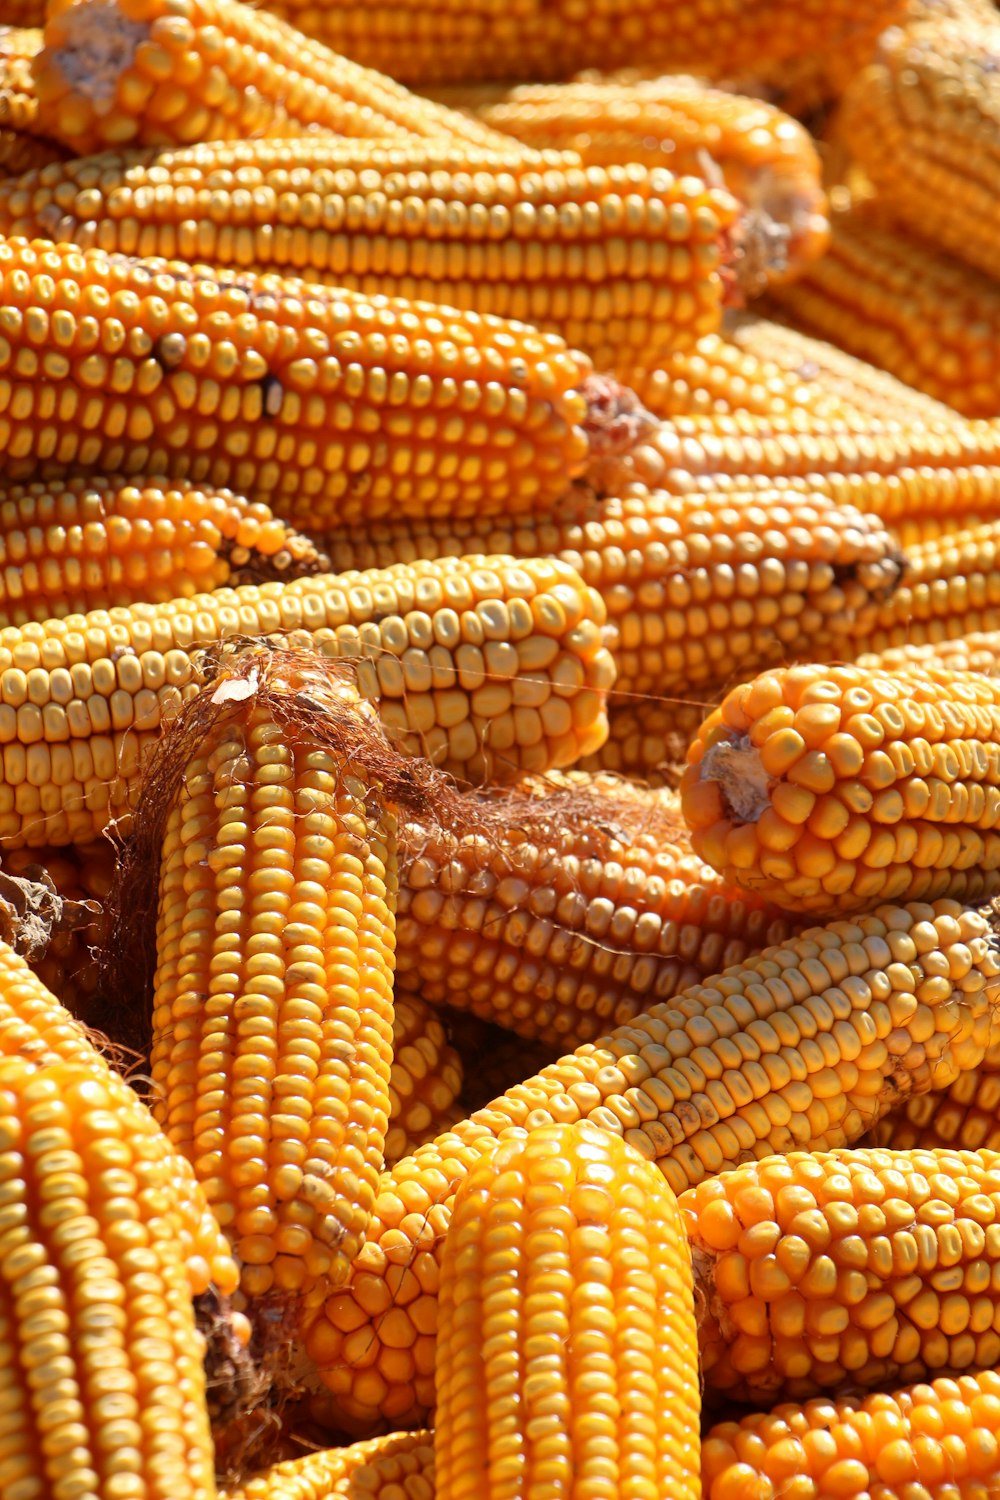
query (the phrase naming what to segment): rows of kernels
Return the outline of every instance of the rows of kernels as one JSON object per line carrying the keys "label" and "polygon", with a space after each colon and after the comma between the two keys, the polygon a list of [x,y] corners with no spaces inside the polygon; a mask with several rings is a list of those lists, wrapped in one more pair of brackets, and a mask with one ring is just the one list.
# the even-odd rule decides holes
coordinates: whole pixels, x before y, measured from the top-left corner
{"label": "rows of kernels", "polygon": [[876,653],[861,653],[857,665],[890,673],[911,673],[925,668],[980,672],[995,675],[1000,669],[1000,631],[970,632],[962,637],[923,644],[888,647]]}
{"label": "rows of kernels", "polygon": [[710,1289],[710,1310],[700,1329],[704,1378],[712,1394],[764,1404],[778,1396],[798,1398],[849,1385],[860,1389],[1000,1363],[1000,1224],[1000,1154],[944,1149],[903,1151],[869,1150],[792,1154],[742,1166],[682,1195],[680,1204],[703,1284]]}
{"label": "rows of kernels", "polygon": [[690,176],[634,164],[584,168],[570,155],[512,164],[501,155],[430,142],[353,142],[322,138],[291,143],[237,143],[89,158],[19,180],[0,192],[0,229],[5,235],[39,236],[87,248],[289,274],[363,293],[424,301],[527,322],[590,354],[599,368],[619,367],[691,344],[717,327],[722,313],[724,252],[738,207],[726,193]]}
{"label": "rows of kernels", "polygon": [[442,1264],[435,1434],[437,1500],[480,1500],[485,1468],[490,1489],[528,1500],[548,1500],[564,1475],[573,1477],[568,1493],[605,1500],[647,1500],[666,1495],[696,1497],[699,1400],[697,1337],[690,1256],[674,1196],[653,1167],[625,1144],[585,1123],[518,1131],[473,1169],[457,1195]]}
{"label": "rows of kernels", "polygon": [[797,1149],[827,1150],[851,1144],[904,1095],[947,1086],[961,1071],[978,1066],[995,1038],[994,999],[1000,967],[986,917],[951,902],[894,908],[804,933],[692,989],[554,1063],[400,1163],[383,1177],[368,1237],[345,1289],[331,1297],[308,1333],[307,1348],[341,1411],[353,1420],[419,1421],[433,1405],[434,1336],[441,1253],[454,1194],[475,1161],[492,1152],[506,1128],[588,1120],[624,1139],[657,1165],[677,1192],[749,1157]]}
{"label": "rows of kernels", "polygon": [[934,669],[894,676],[859,667],[806,665],[767,673],[733,690],[703,725],[691,747],[681,786],[682,805],[695,850],[726,878],[797,912],[860,911],[881,899],[951,896],[972,901],[1000,889],[1000,839],[994,830],[1000,813],[1000,681],[978,674]]}
{"label": "rows of kernels", "polygon": [[[386,1165],[390,1167],[428,1140],[452,1127],[464,1114],[458,1103],[464,1080],[462,1059],[448,1039],[445,1027],[432,1006],[418,994],[400,994],[396,984],[393,997],[392,1061],[389,1085],[388,1129],[386,1133],[384,1155]],[[397,918],[397,967],[398,963],[398,922]]]}
{"label": "rows of kernels", "polygon": [[988,1056],[980,1068],[963,1073],[945,1090],[911,1098],[896,1111],[883,1119],[876,1128],[876,1144],[896,1150],[930,1149],[947,1147],[968,1151],[1000,1149],[1000,1074],[995,1070],[999,1059]]}
{"label": "rows of kernels", "polygon": [[251,1475],[237,1486],[220,1491],[220,1500],[362,1500],[433,1500],[434,1467],[433,1438],[428,1431],[391,1434],[339,1448],[325,1448],[274,1465],[259,1474]]}
{"label": "rows of kernels", "polygon": [[785,1405],[711,1427],[702,1445],[702,1481],[704,1500],[819,1500],[820,1496],[878,1495],[883,1500],[987,1500],[995,1488],[1000,1434],[1000,1370],[962,1375],[887,1393],[812,1400],[801,1406]]}
{"label": "rows of kernels", "polygon": [[[807,410],[828,421],[850,412],[850,403],[829,390],[824,382],[809,378],[742,347],[725,334],[706,335],[691,351],[673,351],[654,365],[633,368],[629,372],[629,383],[649,411],[665,421],[676,417],[749,412],[764,416]],[[0,186],[0,204],[3,200],[3,190]]]}
{"label": "rows of kernels", "polygon": [[[38,103],[32,76],[32,59],[42,45],[42,33],[39,29],[0,24],[0,178],[14,177],[62,158],[65,153],[53,143],[36,134]],[[4,22],[8,20],[9,7],[5,7]]]}
{"label": "rows of kernels", "polygon": [[210,272],[161,261],[141,261],[17,238],[0,242],[0,473],[26,478],[47,465],[116,473],[153,473],[227,487],[313,526],[396,514],[469,514],[533,508],[558,495],[587,458],[586,401],[579,391],[591,364],[557,337],[484,315],[325,288],[292,279],[233,271]]}
{"label": "rows of kernels", "polygon": [[589,773],[606,772],[636,779],[652,788],[675,787],[682,771],[688,744],[715,703],[716,693],[711,693],[704,702],[700,695],[692,699],[630,698],[613,694],[609,704],[608,738],[596,752],[578,762],[579,768]]}

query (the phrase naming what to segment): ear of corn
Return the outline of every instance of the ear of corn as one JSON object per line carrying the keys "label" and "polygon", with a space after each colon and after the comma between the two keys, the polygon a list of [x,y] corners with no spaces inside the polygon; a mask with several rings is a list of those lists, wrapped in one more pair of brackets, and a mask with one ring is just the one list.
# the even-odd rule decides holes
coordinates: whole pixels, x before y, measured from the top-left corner
{"label": "ear of corn", "polygon": [[884,648],[881,652],[860,654],[857,665],[868,669],[881,670],[891,674],[900,673],[952,671],[985,673],[995,676],[1000,670],[1000,631],[972,632],[959,638],[914,645],[907,644]]}
{"label": "ear of corn", "polygon": [[275,635],[354,662],[361,696],[376,703],[393,744],[408,753],[422,754],[458,776],[514,779],[520,772],[570,764],[599,745],[606,731],[604,700],[615,670],[602,638],[603,610],[598,599],[566,565],[546,560],[472,559],[231,589],[159,606],[143,605],[0,630],[0,835],[9,847],[91,842],[112,817],[127,810],[145,754],[163,726],[214,669],[214,660],[230,636]]}
{"label": "ear of corn", "polygon": [[313,527],[392,514],[483,514],[533,508],[557,497],[588,460],[588,360],[558,339],[499,319],[233,271],[212,273],[165,262],[135,260],[20,239],[0,241],[0,473],[17,480],[48,469],[157,474],[227,486]]}
{"label": "ear of corn", "polygon": [[994,830],[1000,811],[1000,683],[982,674],[944,671],[892,676],[865,668],[807,665],[766,674],[733,690],[707,720],[690,748],[680,791],[694,850],[725,877],[798,912],[857,911],[904,893],[931,900],[946,895],[974,901],[1000,889],[1000,843]]}
{"label": "ear of corn", "polygon": [[932,906],[884,907],[853,922],[812,929],[705,982],[553,1064],[393,1168],[383,1179],[368,1236],[345,1288],[331,1296],[307,1332],[308,1351],[341,1412],[353,1420],[417,1421],[433,1404],[434,1335],[442,1242],[447,1232],[453,1195],[476,1161],[491,1153],[505,1129],[587,1120],[622,1138],[658,1165],[675,1192],[750,1157],[799,1148],[834,1149],[856,1139],[904,1096],[948,1085],[961,1071],[978,1066],[996,1038],[997,947],[984,916],[947,901]]}
{"label": "ear of corn", "polygon": [[238,1486],[220,1491],[220,1500],[363,1500],[433,1500],[434,1468],[433,1436],[427,1431],[394,1433],[344,1447],[322,1449],[275,1465],[246,1479]]}
{"label": "ear of corn", "polygon": [[610,704],[608,737],[597,751],[577,762],[577,768],[586,773],[604,772],[634,779],[654,789],[665,787],[676,789],[684,767],[688,745],[714,704],[713,695],[705,702],[676,699],[638,698],[631,701],[624,697]]}
{"label": "ear of corn", "polygon": [[878,1123],[875,1134],[875,1144],[898,1151],[929,1150],[940,1148],[967,1151],[1000,1150],[1000,1057],[995,1052],[987,1054],[980,1068],[963,1073],[947,1089],[912,1098]]}
{"label": "ear of corn", "polygon": [[880,1500],[904,1500],[917,1495],[943,1500],[955,1496],[986,1497],[995,1485],[1000,1434],[1000,1370],[960,1375],[887,1393],[812,1400],[803,1405],[788,1404],[711,1427],[702,1445],[702,1493],[705,1500],[773,1500],[782,1495],[804,1500],[817,1496],[879,1495]]}
{"label": "ear of corn", "polygon": [[707,1310],[699,1331],[704,1379],[714,1396],[765,1403],[779,1395],[796,1399],[822,1391],[904,1383],[932,1374],[996,1366],[1000,1357],[995,1270],[1000,1252],[995,1221],[1000,1185],[1000,1156],[996,1152],[859,1150],[789,1156],[748,1163],[682,1195],[680,1205],[692,1246],[698,1280],[708,1294]]}
{"label": "ear of corn", "polygon": [[468,118],[410,93],[391,78],[372,72],[308,39],[276,17],[234,0],[51,0],[45,9],[44,45],[34,64],[41,130],[78,153],[135,144],[299,136],[314,128],[342,135],[376,137],[396,134],[484,143],[503,140]]}
{"label": "ear of corn", "polygon": [[655,1495],[691,1500],[699,1493],[696,1462],[700,1401],[691,1263],[675,1199],[654,1168],[622,1142],[586,1123],[515,1132],[472,1171],[457,1194],[442,1264],[435,1440],[437,1500],[516,1495],[519,1500],[548,1500],[564,1475],[572,1478],[566,1494],[615,1494],[625,1500]]}
{"label": "ear of corn", "polygon": [[133,603],[162,603],[218,588],[318,572],[324,560],[313,544],[273,516],[265,505],[251,504],[229,491],[176,486],[155,478],[131,480],[94,478],[61,480],[0,488],[0,626],[15,625]]}
{"label": "ear of corn", "polygon": [[462,1059],[448,1038],[444,1024],[435,1009],[418,994],[401,994],[394,991],[392,1055],[388,1100],[388,1124],[383,1155],[387,1166],[410,1154],[425,1142],[453,1127],[464,1114],[458,1103],[464,1080]]}
{"label": "ear of corn", "polygon": [[[63,150],[38,134],[38,105],[32,75],[32,59],[42,47],[42,31],[28,26],[0,24],[0,180],[7,176],[14,176],[63,158]],[[9,6],[5,6],[4,21],[8,20]]]}

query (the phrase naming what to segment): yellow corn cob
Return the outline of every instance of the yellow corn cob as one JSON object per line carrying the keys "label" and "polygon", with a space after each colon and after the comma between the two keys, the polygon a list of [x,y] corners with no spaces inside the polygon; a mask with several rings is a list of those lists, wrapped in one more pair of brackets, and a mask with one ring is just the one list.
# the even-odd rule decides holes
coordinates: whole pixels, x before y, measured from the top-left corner
{"label": "yellow corn cob", "polygon": [[863,1389],[1000,1363],[997,1299],[1000,1232],[993,1223],[1000,1194],[1000,1153],[947,1150],[912,1151],[858,1150],[788,1156],[747,1163],[683,1194],[679,1201],[693,1250],[697,1279],[709,1296],[699,1332],[705,1383],[713,1395],[765,1404],[779,1394],[795,1400],[824,1390]]}
{"label": "yellow corn cob", "polygon": [[995,56],[1000,37],[1000,18],[956,20],[941,16],[931,24],[917,23],[887,31],[879,42],[876,60],[853,80],[844,97],[837,119],[838,133],[878,190],[882,201],[898,221],[920,237],[995,277],[999,271],[997,192],[1000,179],[1000,84],[995,73]]}
{"label": "yellow corn cob", "polygon": [[806,665],[768,673],[734,689],[705,722],[690,749],[680,791],[694,850],[727,879],[797,912],[851,912],[895,897],[980,899],[1000,889],[1000,837],[994,832],[1000,813],[1000,682],[981,674],[938,669],[895,675],[853,666]]}
{"label": "yellow corn cob", "polygon": [[962,1074],[948,1089],[913,1098],[878,1123],[875,1132],[875,1142],[878,1146],[903,1151],[945,1148],[968,1151],[1000,1150],[1000,1074],[995,1066],[1000,1059],[988,1055],[981,1067]]}
{"label": "yellow corn cob", "polygon": [[286,138],[323,128],[341,135],[375,137],[401,134],[503,145],[503,139],[467,117],[412,94],[388,77],[372,72],[310,40],[274,16],[234,0],[48,0],[43,47],[34,64],[41,130],[78,153],[112,147],[264,136]]}
{"label": "yellow corn cob", "polygon": [[5,1495],[133,1496],[161,1500],[213,1500],[215,1491],[201,1342],[196,1333],[191,1293],[177,1236],[178,1216],[169,1211],[170,1171],[150,1138],[135,1133],[117,1111],[118,1097],[85,1066],[59,1062],[40,1068],[12,1057],[0,1063],[0,1111],[2,1115],[0,1250],[7,1272],[0,1308],[0,1324],[7,1353],[1,1376],[4,1452],[0,1483]]}
{"label": "yellow corn cob", "polygon": [[804,269],[800,280],[773,293],[779,310],[809,332],[828,339],[966,415],[985,418],[1000,413],[1000,364],[995,347],[1000,336],[1000,294],[992,279],[896,230],[881,212],[863,204],[835,215],[829,251],[820,262]]}
{"label": "yellow corn cob", "polygon": [[898,581],[901,565],[898,546],[883,524],[850,506],[791,491],[683,494],[628,483],[609,497],[598,500],[587,490],[566,494],[555,517],[516,523],[430,521],[317,535],[336,568],[381,565],[423,557],[499,551],[525,557],[552,555],[575,568],[604,601],[610,629],[609,644],[617,663],[616,691],[693,698],[765,663],[818,652],[823,644],[835,655],[850,654],[850,643]]}
{"label": "yellow corn cob", "polygon": [[606,730],[604,702],[615,668],[601,636],[604,612],[599,600],[565,564],[538,559],[471,558],[224,590],[162,605],[142,605],[0,630],[0,835],[6,847],[92,842],[112,817],[128,807],[144,753],[176,710],[212,673],[221,644],[231,636],[280,635],[298,646],[354,661],[362,696],[376,703],[393,744],[407,753],[422,754],[460,777],[511,780],[521,773],[570,764],[602,743]]}
{"label": "yellow corn cob", "polygon": [[61,480],[0,488],[0,627],[133,603],[163,603],[220,587],[313,574],[326,562],[313,545],[271,514],[266,506],[250,504],[230,491],[201,490],[156,479],[92,479]]}
{"label": "yellow corn cob", "polygon": [[394,1167],[382,1180],[368,1237],[346,1287],[333,1295],[307,1333],[307,1348],[338,1406],[352,1420],[419,1421],[433,1403],[434,1335],[441,1253],[454,1193],[475,1162],[495,1150],[496,1139],[512,1124],[533,1127],[588,1118],[655,1160],[675,1192],[745,1158],[803,1147],[828,1150],[855,1140],[903,1096],[946,1086],[963,1070],[976,1067],[997,1037],[998,950],[985,917],[948,901],[932,906],[884,907],[853,922],[812,929],[699,985],[545,1069]]}
{"label": "yellow corn cob", "polygon": [[524,1038],[575,1046],[631,1021],[654,1003],[662,1002],[763,947],[790,938],[796,925],[765,905],[723,884],[690,851],[679,824],[679,806],[672,794],[626,788],[612,778],[580,777],[562,794],[553,792],[532,807],[534,788],[525,785],[502,798],[508,834],[501,849],[490,831],[460,836],[417,823],[406,828],[398,920],[396,989],[494,1021]]}
{"label": "yellow corn cob", "polygon": [[296,1296],[342,1281],[362,1242],[382,1164],[392,1047],[392,981],[396,887],[396,822],[385,772],[393,763],[370,707],[366,713],[345,675],[311,656],[249,649],[179,717],[151,763],[138,800],[133,846],[122,870],[125,931],[138,900],[136,888],[160,846],[151,1055],[155,1115],[177,1150],[190,1161],[241,1267],[241,1288],[249,1298]]}
{"label": "yellow corn cob", "polygon": [[666,1495],[692,1500],[700,1494],[695,1457],[699,1440],[700,1389],[691,1261],[674,1196],[654,1168],[626,1144],[587,1122],[512,1132],[491,1158],[477,1163],[458,1192],[442,1260],[436,1383],[438,1404],[434,1439],[437,1500],[545,1500],[561,1490],[569,1500],[605,1495],[630,1500]]}
{"label": "yellow corn cob", "polygon": [[139,261],[35,241],[0,240],[0,473],[16,480],[50,468],[155,474],[230,487],[314,527],[394,514],[486,514],[536,508],[558,497],[587,462],[592,444],[586,428],[596,405],[601,440],[618,437],[617,386],[588,381],[590,362],[556,337],[499,319],[230,270],[211,273],[164,261]]}
{"label": "yellow corn cob", "polygon": [[388,1126],[383,1154],[387,1167],[411,1153],[420,1145],[454,1126],[464,1113],[457,1102],[464,1082],[461,1056],[450,1043],[438,1012],[417,994],[400,994],[394,994],[392,1060],[389,1087]]}
{"label": "yellow corn cob", "polygon": [[432,1433],[424,1431],[394,1433],[341,1448],[323,1449],[275,1465],[234,1487],[220,1491],[220,1500],[363,1500],[433,1500],[434,1458]]}
{"label": "yellow corn cob", "polygon": [[[66,154],[63,150],[40,136],[37,118],[38,105],[32,75],[32,59],[42,47],[42,31],[36,28],[0,24],[0,179],[8,175],[12,176],[60,159]],[[5,7],[5,22],[9,8]]]}
{"label": "yellow corn cob", "polygon": [[85,158],[0,188],[0,231],[141,256],[168,256],[255,271],[286,272],[362,293],[420,300],[521,320],[562,335],[572,347],[586,350],[600,368],[623,368],[660,350],[688,347],[719,324],[737,202],[695,177],[635,164],[582,168],[574,156],[529,153],[524,163],[460,143],[411,139],[361,142],[311,137],[298,141],[224,143]]}
{"label": "yellow corn cob", "polygon": [[1000,1370],[975,1375],[963,1374],[886,1394],[813,1400],[802,1406],[786,1405],[713,1426],[702,1443],[702,1493],[705,1500],[810,1500],[817,1496],[846,1497],[868,1494],[888,1500],[988,1500],[995,1490],[1000,1463]]}
{"label": "yellow corn cob", "polygon": [[980,633],[973,632],[956,639],[918,645],[902,645],[859,656],[857,665],[894,674],[900,672],[909,673],[931,670],[971,671],[996,675],[1000,670],[1000,631]]}
{"label": "yellow corn cob", "polygon": [[627,73],[617,77],[595,73],[564,84],[529,84],[446,90],[436,96],[444,103],[473,112],[482,123],[535,149],[573,150],[591,167],[641,163],[649,168],[668,167],[675,175],[716,176],[767,228],[769,243],[768,282],[795,275],[824,252],[829,232],[818,151],[804,126],[769,103],[707,86],[702,79],[674,75],[649,78]]}
{"label": "yellow corn cob", "polygon": [[611,701],[608,719],[608,737],[598,751],[577,761],[577,768],[588,773],[607,772],[635,779],[653,788],[667,787],[676,789],[685,764],[688,745],[703,721],[715,705],[713,701],[685,701],[678,699],[637,698],[631,701],[624,697]]}

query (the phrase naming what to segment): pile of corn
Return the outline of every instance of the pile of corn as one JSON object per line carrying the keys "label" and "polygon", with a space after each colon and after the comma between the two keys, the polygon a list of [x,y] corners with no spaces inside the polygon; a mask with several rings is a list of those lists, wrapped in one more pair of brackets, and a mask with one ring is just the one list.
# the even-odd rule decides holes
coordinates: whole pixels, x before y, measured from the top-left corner
{"label": "pile of corn", "polygon": [[374,0],[0,0],[0,1500],[990,1500],[1000,1486],[1000,10],[982,0]]}

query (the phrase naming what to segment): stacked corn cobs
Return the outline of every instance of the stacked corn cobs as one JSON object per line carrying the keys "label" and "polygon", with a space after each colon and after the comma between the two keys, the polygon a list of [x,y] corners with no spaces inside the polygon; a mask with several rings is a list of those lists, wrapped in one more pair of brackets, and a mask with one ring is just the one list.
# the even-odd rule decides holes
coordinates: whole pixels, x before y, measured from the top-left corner
{"label": "stacked corn cobs", "polygon": [[471,0],[0,0],[0,1500],[834,1500],[981,1500],[1000,1494],[1000,523],[1000,17],[992,0],[594,0]]}

